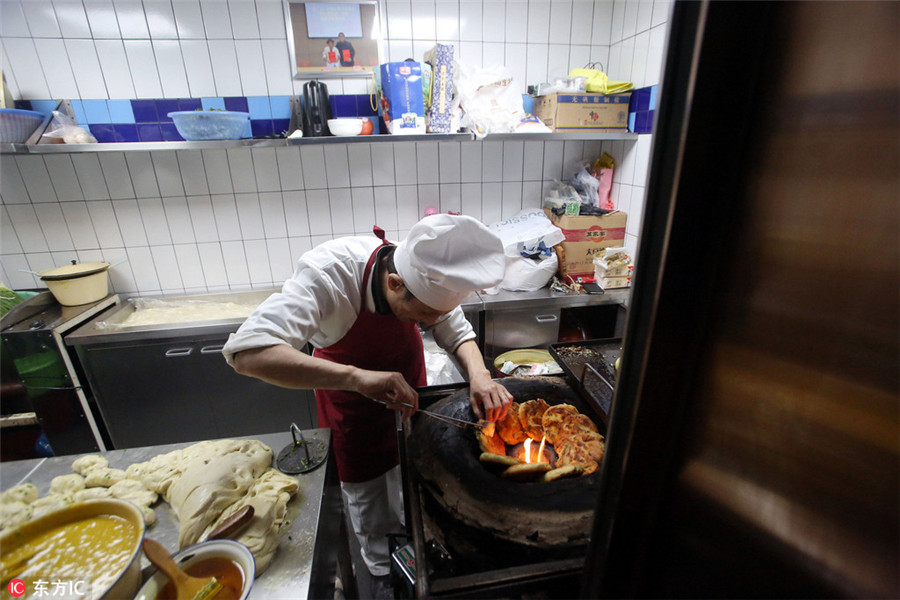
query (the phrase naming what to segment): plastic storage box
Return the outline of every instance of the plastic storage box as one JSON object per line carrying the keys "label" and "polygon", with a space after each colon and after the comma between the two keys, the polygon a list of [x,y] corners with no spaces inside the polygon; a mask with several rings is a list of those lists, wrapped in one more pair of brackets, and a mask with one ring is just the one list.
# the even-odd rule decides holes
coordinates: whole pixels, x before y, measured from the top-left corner
{"label": "plastic storage box", "polygon": [[168,117],[172,118],[178,132],[186,141],[220,140],[239,139],[250,137],[250,114],[246,112],[226,111],[177,111],[168,113]]}

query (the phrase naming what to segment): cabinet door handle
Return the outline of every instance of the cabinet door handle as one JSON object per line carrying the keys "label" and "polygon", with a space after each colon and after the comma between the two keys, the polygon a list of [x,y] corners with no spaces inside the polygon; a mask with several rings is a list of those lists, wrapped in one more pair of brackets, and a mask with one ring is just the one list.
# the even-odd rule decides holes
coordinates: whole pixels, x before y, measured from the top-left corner
{"label": "cabinet door handle", "polygon": [[165,354],[166,357],[181,357],[190,355],[194,349],[191,347],[186,347],[184,348],[173,348],[166,351]]}
{"label": "cabinet door handle", "polygon": [[554,322],[558,320],[558,316],[554,314],[549,314],[547,315],[536,315],[535,320],[539,323],[545,323]]}
{"label": "cabinet door handle", "polygon": [[202,347],[200,351],[201,355],[210,354],[216,354],[221,353],[225,345],[221,344],[222,345],[218,345],[208,346]]}

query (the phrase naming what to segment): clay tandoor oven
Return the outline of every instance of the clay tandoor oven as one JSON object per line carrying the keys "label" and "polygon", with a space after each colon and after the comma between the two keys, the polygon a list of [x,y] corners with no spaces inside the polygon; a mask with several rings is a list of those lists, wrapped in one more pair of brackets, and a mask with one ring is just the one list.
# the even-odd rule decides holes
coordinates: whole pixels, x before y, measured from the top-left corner
{"label": "clay tandoor oven", "polygon": [[[407,443],[407,449],[413,483],[418,483],[426,538],[435,538],[452,554],[455,562],[466,573],[511,567],[542,561],[583,557],[588,543],[599,489],[599,473],[547,482],[518,482],[504,479],[479,461],[480,451],[473,428],[462,429],[416,414]],[[500,381],[513,395],[517,403],[542,397],[550,406],[565,403],[573,405],[592,419],[605,436],[603,421],[564,380],[550,377],[529,377],[525,378],[506,378]],[[472,421],[476,420],[468,402],[468,388],[464,388],[431,405],[430,410],[449,416]]]}

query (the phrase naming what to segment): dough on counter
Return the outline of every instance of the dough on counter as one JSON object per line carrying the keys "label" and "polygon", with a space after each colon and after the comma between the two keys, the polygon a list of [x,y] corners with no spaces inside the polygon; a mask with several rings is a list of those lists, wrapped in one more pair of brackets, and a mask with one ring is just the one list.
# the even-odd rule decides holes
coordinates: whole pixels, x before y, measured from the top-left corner
{"label": "dough on counter", "polygon": [[183,548],[198,542],[205,529],[218,518],[224,510],[242,498],[257,478],[271,466],[273,454],[269,447],[256,440],[220,440],[201,442],[180,450],[157,456],[137,468],[145,473],[141,480],[148,488],[159,493],[169,503],[180,520],[179,547]]}
{"label": "dough on counter", "polygon": [[20,501],[29,504],[38,499],[39,495],[39,490],[33,483],[22,483],[0,494],[0,504],[4,504],[10,502]]}
{"label": "dough on counter", "polygon": [[254,507],[254,515],[246,527],[235,539],[249,548],[256,558],[256,570],[257,576],[267,568],[273,559],[279,543],[279,532],[284,522],[288,502],[297,493],[299,486],[297,479],[270,468],[254,481],[245,496],[230,506],[212,523],[205,529],[201,537],[203,539],[220,523],[248,504]]}
{"label": "dough on counter", "polygon": [[158,498],[157,493],[149,489],[140,481],[126,478],[119,481],[108,488],[113,497],[131,502],[139,507],[144,506],[148,507],[156,502]]}
{"label": "dough on counter", "polygon": [[126,478],[142,481],[144,476],[146,473],[146,469],[145,465],[148,463],[135,463],[128,466],[125,470]]}
{"label": "dough on counter", "polygon": [[32,518],[37,518],[44,515],[59,509],[64,508],[74,502],[73,496],[66,496],[59,494],[50,494],[50,495],[40,498],[31,504],[32,509]]}
{"label": "dough on counter", "polygon": [[85,483],[87,487],[110,487],[126,478],[126,472],[120,469],[105,467],[97,467],[88,471],[85,477]]}
{"label": "dough on counter", "polygon": [[144,520],[147,527],[152,526],[156,521],[156,513],[154,509],[149,506],[141,505],[139,507],[143,515]]}
{"label": "dough on counter", "polygon": [[12,528],[29,520],[32,516],[33,509],[32,505],[20,500],[11,500],[0,504],[0,531]]}
{"label": "dough on counter", "polygon": [[95,499],[111,498],[112,495],[108,488],[102,487],[94,487],[77,491],[73,494],[73,498],[77,502]]}
{"label": "dough on counter", "polygon": [[85,479],[80,475],[74,473],[55,477],[51,480],[50,487],[50,494],[72,495],[76,492],[85,488]]}
{"label": "dough on counter", "polygon": [[91,470],[98,468],[104,468],[108,467],[108,460],[101,455],[87,455],[77,458],[72,464],[72,470],[84,476]]}

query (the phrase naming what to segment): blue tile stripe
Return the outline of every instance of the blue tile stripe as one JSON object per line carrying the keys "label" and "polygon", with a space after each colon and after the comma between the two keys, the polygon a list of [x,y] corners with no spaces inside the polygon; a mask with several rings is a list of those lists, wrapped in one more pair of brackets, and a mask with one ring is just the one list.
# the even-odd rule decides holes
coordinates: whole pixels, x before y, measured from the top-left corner
{"label": "blue tile stripe", "polygon": [[658,86],[654,85],[648,87],[637,89],[633,92],[629,109],[629,130],[634,133],[643,134],[648,134],[652,133],[658,93]]}
{"label": "blue tile stripe", "polygon": [[[100,143],[183,141],[168,114],[175,111],[208,110],[212,109],[250,112],[249,136],[286,135],[290,120],[290,96],[257,96],[253,97],[217,97],[115,100],[72,100],[71,104],[78,124],[87,127]],[[334,117],[370,117],[379,131],[380,122],[377,109],[372,109],[369,94],[349,94],[330,96]],[[44,108],[48,114],[59,104],[56,100],[31,100],[31,106]]]}

